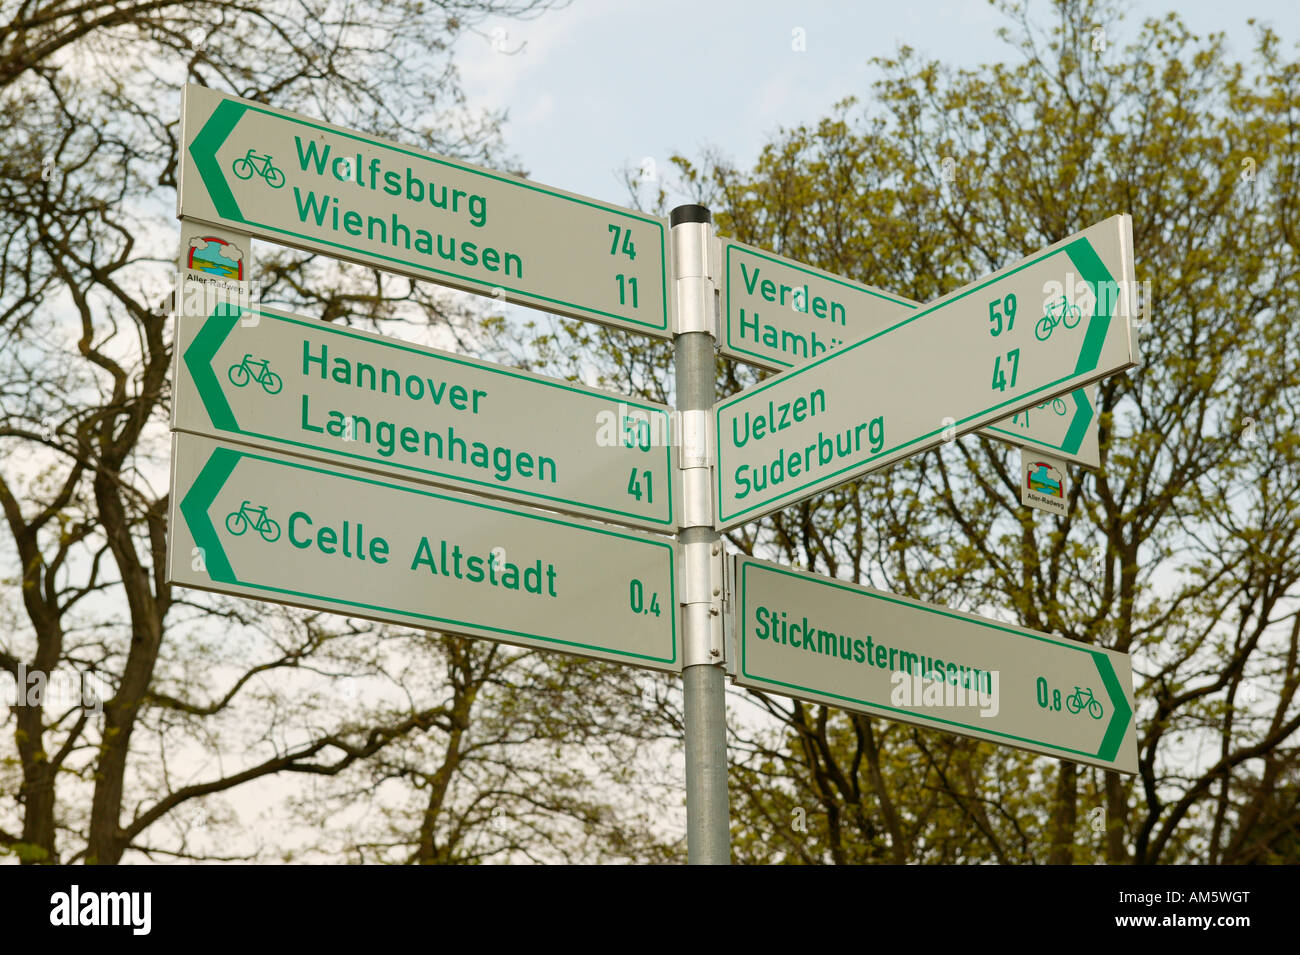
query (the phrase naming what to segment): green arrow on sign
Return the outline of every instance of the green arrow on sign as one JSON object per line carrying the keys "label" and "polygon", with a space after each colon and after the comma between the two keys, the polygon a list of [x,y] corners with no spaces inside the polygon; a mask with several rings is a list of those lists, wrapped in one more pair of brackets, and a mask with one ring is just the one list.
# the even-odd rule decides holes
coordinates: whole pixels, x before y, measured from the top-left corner
{"label": "green arrow on sign", "polygon": [[1111,703],[1111,718],[1104,737],[1098,751],[1098,758],[1108,761],[1115,761],[1120,748],[1124,741],[1127,730],[1134,714],[1108,655],[1098,651],[1091,651],[1096,666]]}
{"label": "green arrow on sign", "polygon": [[1084,389],[1078,389],[1072,395],[1075,405],[1075,412],[1065,438],[1062,443],[1062,449],[1071,454],[1078,452],[1089,427],[1095,416],[1095,410]]}
{"label": "green arrow on sign", "polygon": [[[229,584],[239,583],[208,512],[216,497],[223,487],[242,456],[240,452],[224,447],[217,447],[181,501],[180,508],[196,546],[201,549],[208,576],[214,581]],[[173,560],[183,559],[185,555],[173,554]],[[177,488],[172,488],[172,494],[176,494]]]}
{"label": "green arrow on sign", "polygon": [[1091,288],[1095,304],[1075,369],[1075,375],[1086,373],[1096,368],[1118,298],[1112,291],[1118,287],[1114,277],[1102,261],[1096,250],[1088,240],[1081,238],[1065,247],[1065,251],[1083,279]]}
{"label": "green arrow on sign", "polygon": [[237,432],[241,429],[225,396],[212,364],[216,353],[240,319],[243,310],[237,306],[219,305],[204,323],[201,331],[184,354],[184,361],[194,381],[204,407],[216,428],[226,431]]}
{"label": "green arrow on sign", "polygon": [[229,136],[248,108],[235,100],[224,99],[220,102],[193,141],[189,151],[218,214],[224,218],[239,222],[246,222],[217,159],[216,154]]}

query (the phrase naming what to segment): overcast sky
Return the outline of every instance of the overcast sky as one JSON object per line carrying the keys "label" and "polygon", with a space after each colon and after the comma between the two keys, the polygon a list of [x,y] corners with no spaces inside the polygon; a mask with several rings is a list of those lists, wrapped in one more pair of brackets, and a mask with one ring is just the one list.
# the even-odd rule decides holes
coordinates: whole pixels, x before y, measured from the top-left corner
{"label": "overcast sky", "polygon": [[[675,150],[696,159],[704,146],[713,146],[743,166],[753,162],[761,146],[779,127],[817,121],[838,100],[853,93],[866,96],[877,73],[867,62],[873,57],[892,55],[901,44],[958,67],[1017,56],[995,34],[1008,20],[984,0],[921,0],[850,2],[823,0],[576,0],[568,7],[527,22],[491,19],[460,43],[457,59],[471,107],[509,110],[505,140],[534,180],[623,205],[629,201],[618,170],[653,159],[660,169]],[[1180,0],[1176,2],[1133,2],[1125,22],[1104,25],[1108,44],[1130,41],[1142,20],[1176,8],[1194,32],[1225,31],[1235,55],[1248,56],[1251,37],[1248,18],[1271,23],[1290,47],[1300,38],[1300,5],[1291,0]],[[803,31],[804,53],[794,50],[797,28]],[[1051,14],[1046,2],[1034,3],[1040,17]]]}

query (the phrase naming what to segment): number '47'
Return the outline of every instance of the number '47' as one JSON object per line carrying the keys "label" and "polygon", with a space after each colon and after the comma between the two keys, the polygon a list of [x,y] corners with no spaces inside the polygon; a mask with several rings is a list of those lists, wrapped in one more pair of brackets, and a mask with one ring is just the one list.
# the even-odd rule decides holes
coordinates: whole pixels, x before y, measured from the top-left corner
{"label": "number '47'", "polygon": [[[995,360],[995,366],[993,371],[992,390],[1004,391],[1008,385],[1007,378],[1001,367],[1002,356],[997,356]],[[1016,385],[1020,348],[1009,351],[1005,356],[1011,368],[1011,372],[1009,384],[1013,389]]]}

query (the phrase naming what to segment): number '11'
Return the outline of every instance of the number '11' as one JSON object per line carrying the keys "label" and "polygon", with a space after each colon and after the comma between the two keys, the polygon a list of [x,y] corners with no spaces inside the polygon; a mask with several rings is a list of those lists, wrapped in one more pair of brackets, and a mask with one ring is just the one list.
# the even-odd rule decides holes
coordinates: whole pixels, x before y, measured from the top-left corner
{"label": "number '11'", "polygon": [[624,274],[618,274],[616,277],[620,287],[620,304],[627,305],[626,298],[627,292],[630,288],[632,307],[638,307],[637,280],[635,277],[625,278]]}

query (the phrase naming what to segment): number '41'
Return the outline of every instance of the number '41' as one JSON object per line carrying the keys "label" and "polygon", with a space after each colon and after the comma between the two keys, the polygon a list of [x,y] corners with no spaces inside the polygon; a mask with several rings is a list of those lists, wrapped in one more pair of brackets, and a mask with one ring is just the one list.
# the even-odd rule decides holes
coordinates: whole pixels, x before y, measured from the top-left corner
{"label": "number '41'", "polygon": [[649,470],[638,471],[635,467],[631,472],[627,490],[628,494],[634,496],[636,500],[641,501],[643,494],[647,503],[653,503],[652,488],[652,476]]}

